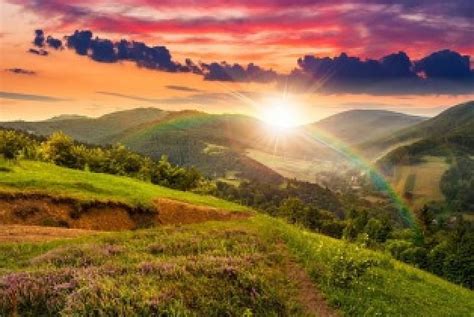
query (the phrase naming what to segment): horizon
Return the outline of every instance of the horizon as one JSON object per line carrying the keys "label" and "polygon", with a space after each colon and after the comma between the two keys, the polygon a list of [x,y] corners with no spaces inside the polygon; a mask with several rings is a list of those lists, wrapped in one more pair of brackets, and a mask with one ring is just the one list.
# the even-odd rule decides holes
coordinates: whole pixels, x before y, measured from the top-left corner
{"label": "horizon", "polygon": [[[97,119],[112,114],[123,112],[145,109],[154,109],[162,111],[171,112],[193,111],[206,114],[215,115],[241,115],[256,119],[264,123],[270,124],[266,120],[256,115],[239,113],[231,112],[211,113],[196,109],[191,109],[169,110],[151,106],[147,107],[139,107],[109,112],[95,116],[82,115],[77,113],[64,113],[35,120],[16,119],[4,121],[2,122],[41,122],[56,119],[72,120],[77,119]],[[431,116],[417,115],[405,112],[385,109],[374,109],[356,108],[344,110],[326,116],[314,121],[309,121],[293,125],[294,128],[301,127],[308,124],[318,123],[324,120],[340,114],[355,111],[362,111],[375,112],[379,111],[399,114],[427,119],[435,117],[441,113],[458,105],[450,105],[452,106],[440,108],[439,112]],[[466,100],[464,103],[472,102],[473,100]]]}

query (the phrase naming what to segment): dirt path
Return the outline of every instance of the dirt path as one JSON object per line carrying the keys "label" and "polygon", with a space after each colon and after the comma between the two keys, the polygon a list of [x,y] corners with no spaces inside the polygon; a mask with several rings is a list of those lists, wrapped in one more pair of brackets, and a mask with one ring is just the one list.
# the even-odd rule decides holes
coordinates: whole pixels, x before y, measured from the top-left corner
{"label": "dirt path", "polygon": [[84,235],[97,234],[98,231],[75,229],[71,229],[51,227],[24,225],[0,225],[0,243],[11,242],[36,242],[67,238],[73,238]]}
{"label": "dirt path", "polygon": [[299,291],[298,297],[306,312],[309,316],[328,317],[335,317],[339,316],[335,310],[329,307],[324,297],[319,289],[314,284],[307,273],[294,259],[290,258],[286,264],[285,268],[288,276],[296,285]]}

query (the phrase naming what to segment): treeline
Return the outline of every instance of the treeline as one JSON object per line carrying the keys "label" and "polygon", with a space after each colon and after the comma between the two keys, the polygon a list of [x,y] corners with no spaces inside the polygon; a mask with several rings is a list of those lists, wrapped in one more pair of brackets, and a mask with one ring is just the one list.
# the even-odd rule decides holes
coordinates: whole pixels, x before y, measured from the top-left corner
{"label": "treeline", "polygon": [[158,161],[131,151],[119,144],[108,147],[93,146],[77,142],[70,137],[61,132],[55,132],[47,138],[42,138],[12,130],[0,130],[0,155],[10,160],[21,158],[50,162],[60,166],[88,171],[133,177],[160,185],[181,190],[190,190],[198,187],[202,179],[201,174],[193,167],[186,168],[171,164],[165,155]]}
{"label": "treeline", "polygon": [[[243,181],[237,186],[223,182],[217,182],[215,187],[210,193],[218,197],[237,202],[255,208],[273,216],[285,218],[288,222],[301,225],[313,231],[321,233],[337,238],[345,238],[356,241],[360,234],[365,234],[366,244],[373,246],[385,242],[394,225],[394,220],[385,213],[374,211],[370,213],[355,202],[349,212],[344,211],[351,207],[342,203],[340,197],[328,189],[316,184],[294,180],[286,180],[284,184],[275,184],[261,183],[254,181]],[[364,219],[370,219],[369,224],[359,220],[360,217]]]}
{"label": "treeline", "polygon": [[447,202],[451,208],[457,211],[474,211],[474,159],[467,155],[463,156],[452,158],[451,167],[442,177],[440,184],[441,190],[446,198]]}

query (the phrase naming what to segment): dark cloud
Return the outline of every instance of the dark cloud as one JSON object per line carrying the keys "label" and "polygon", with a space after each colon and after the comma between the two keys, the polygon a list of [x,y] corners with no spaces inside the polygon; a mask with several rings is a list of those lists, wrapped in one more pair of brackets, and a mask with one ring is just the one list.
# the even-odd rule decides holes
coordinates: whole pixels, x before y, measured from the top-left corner
{"label": "dark cloud", "polygon": [[45,50],[41,49],[38,49],[40,50],[31,48],[27,51],[30,53],[37,55],[43,56],[47,56],[48,54],[49,53]]}
{"label": "dark cloud", "polygon": [[49,47],[56,49],[56,50],[61,49],[63,48],[63,44],[62,41],[51,36],[48,36],[46,40],[46,44],[47,43]]}
{"label": "dark cloud", "polygon": [[16,74],[25,75],[36,75],[36,72],[34,71],[29,70],[21,68],[8,68],[10,69],[5,69],[5,71]]}
{"label": "dark cloud", "polygon": [[[289,74],[280,74],[271,69],[266,69],[252,63],[245,66],[237,63],[217,62],[195,64],[190,59],[186,59],[184,64],[174,61],[170,52],[165,46],[150,46],[142,42],[124,40],[116,41],[94,37],[91,31],[83,30],[66,37],[67,46],[80,55],[87,56],[97,62],[113,63],[123,61],[133,61],[138,67],[167,72],[184,72],[202,75],[204,80],[215,81],[274,83],[294,91],[329,93],[364,93],[377,95],[426,94],[466,94],[474,92],[474,76],[470,66],[469,56],[463,56],[454,51],[446,50],[433,53],[417,61],[412,61],[404,51],[387,55],[379,59],[363,59],[342,53],[335,57],[319,57],[307,55],[297,60],[297,67]],[[41,55],[48,54],[44,49],[31,49],[30,52]],[[180,86],[168,89],[188,91]],[[44,36],[44,32],[37,32],[37,36]],[[138,97],[141,102],[148,99]]]}
{"label": "dark cloud", "polygon": [[214,62],[209,64],[202,64],[203,71],[205,80],[218,81],[252,82],[257,82],[266,83],[275,81],[278,77],[278,74],[272,70],[266,70],[252,63],[248,64],[247,67],[237,64],[229,64],[225,62],[218,63]]}
{"label": "dark cloud", "polygon": [[188,92],[201,92],[201,90],[189,87],[184,86],[172,85],[167,85],[166,88],[172,90]]}
{"label": "dark cloud", "polygon": [[441,50],[443,51],[436,52],[428,56],[423,58],[415,63],[415,68],[417,72],[421,72],[428,78],[442,78],[458,80],[459,79],[465,79],[473,76],[470,67],[470,60],[469,56],[463,56],[456,52],[448,50]]}
{"label": "dark cloud", "polygon": [[469,57],[448,50],[444,50],[430,55],[417,62],[412,62],[404,52],[387,55],[379,60],[362,60],[357,57],[351,57],[344,53],[334,58],[326,57],[317,57],[308,55],[298,59],[298,67],[290,75],[285,78],[284,84],[289,85],[295,90],[301,90],[309,92],[316,91],[330,93],[364,93],[380,95],[401,94],[431,94],[435,93],[448,94],[464,94],[474,92],[474,76],[469,64]]}
{"label": "dark cloud", "polygon": [[41,48],[44,47],[45,39],[45,38],[43,30],[39,29],[38,29],[36,30],[35,31],[35,36],[33,42],[34,46]]}
{"label": "dark cloud", "polygon": [[50,96],[40,95],[27,94],[19,93],[8,92],[0,91],[0,98],[4,99],[23,100],[28,101],[49,102],[53,102],[64,101],[67,99],[63,99]]}
{"label": "dark cloud", "polygon": [[95,61],[112,63],[122,61],[130,61],[135,62],[137,66],[149,69],[171,72],[188,72],[203,75],[205,80],[235,81],[248,82],[270,82],[275,80],[278,76],[276,72],[272,70],[266,70],[252,63],[245,67],[238,64],[229,65],[225,62],[196,65],[191,59],[186,59],[184,65],[173,60],[170,51],[164,46],[150,46],[142,42],[122,40],[115,42],[108,39],[93,38],[93,33],[87,29],[83,31],[76,31],[71,35],[66,37],[68,47],[75,50],[76,54],[88,56]]}

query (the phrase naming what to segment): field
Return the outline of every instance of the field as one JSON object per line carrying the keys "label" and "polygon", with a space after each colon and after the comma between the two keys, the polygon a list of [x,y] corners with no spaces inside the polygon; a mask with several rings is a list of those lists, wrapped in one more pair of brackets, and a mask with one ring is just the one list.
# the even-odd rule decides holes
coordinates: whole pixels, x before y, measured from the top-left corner
{"label": "field", "polygon": [[245,154],[249,157],[263,164],[272,169],[281,175],[290,179],[295,178],[302,181],[315,182],[317,178],[318,173],[324,171],[333,171],[337,169],[337,164],[329,161],[317,160],[307,160],[288,157],[282,157],[284,156],[270,154],[262,151],[251,149],[247,149]]}
{"label": "field", "polygon": [[390,181],[398,193],[407,197],[410,202],[414,207],[418,208],[431,201],[436,201],[445,200],[439,186],[442,175],[448,170],[449,166],[445,161],[444,157],[425,156],[422,163],[411,165],[404,165],[396,166],[394,174]]}

